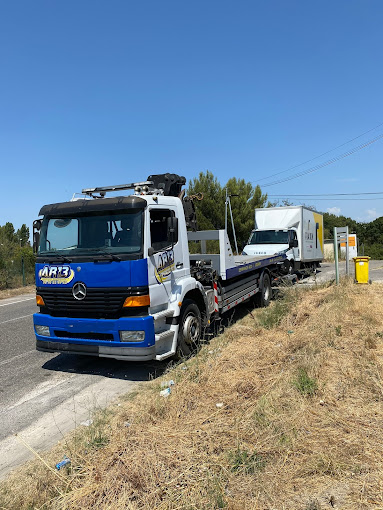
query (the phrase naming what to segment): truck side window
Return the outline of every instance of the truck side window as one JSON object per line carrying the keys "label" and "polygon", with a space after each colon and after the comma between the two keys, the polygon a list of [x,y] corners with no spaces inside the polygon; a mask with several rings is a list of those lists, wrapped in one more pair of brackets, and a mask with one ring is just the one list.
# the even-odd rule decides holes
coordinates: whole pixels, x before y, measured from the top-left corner
{"label": "truck side window", "polygon": [[[174,212],[169,210],[156,210],[150,210],[150,221],[151,243],[152,248],[156,251],[160,251],[170,247],[172,242],[168,239],[168,235],[167,222],[168,218],[176,216]],[[176,244],[178,240],[178,231],[175,233],[174,244]]]}

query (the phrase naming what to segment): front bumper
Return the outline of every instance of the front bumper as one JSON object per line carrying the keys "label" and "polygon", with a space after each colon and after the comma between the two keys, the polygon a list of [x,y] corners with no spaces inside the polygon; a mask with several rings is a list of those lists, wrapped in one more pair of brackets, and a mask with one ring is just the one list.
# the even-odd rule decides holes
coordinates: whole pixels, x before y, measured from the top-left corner
{"label": "front bumper", "polygon": [[[33,315],[34,325],[49,326],[49,336],[38,335],[35,330],[37,350],[48,352],[59,352],[89,355],[119,359],[140,361],[156,359],[155,346],[154,322],[152,316],[138,317],[126,317],[118,319],[77,319],[54,317],[44,314],[37,313]],[[130,331],[145,331],[145,339],[140,342],[121,342],[119,334],[121,330]],[[108,338],[108,340],[100,340],[96,338]]]}

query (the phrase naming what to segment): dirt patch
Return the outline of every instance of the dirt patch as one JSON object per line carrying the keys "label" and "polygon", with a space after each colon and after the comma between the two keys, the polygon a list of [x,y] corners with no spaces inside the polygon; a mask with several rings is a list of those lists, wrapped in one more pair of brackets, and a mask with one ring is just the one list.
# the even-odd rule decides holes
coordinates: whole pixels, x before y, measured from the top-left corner
{"label": "dirt patch", "polygon": [[30,285],[24,287],[12,289],[0,290],[0,300],[13,297],[16,296],[27,294],[35,293],[35,287],[34,285]]}

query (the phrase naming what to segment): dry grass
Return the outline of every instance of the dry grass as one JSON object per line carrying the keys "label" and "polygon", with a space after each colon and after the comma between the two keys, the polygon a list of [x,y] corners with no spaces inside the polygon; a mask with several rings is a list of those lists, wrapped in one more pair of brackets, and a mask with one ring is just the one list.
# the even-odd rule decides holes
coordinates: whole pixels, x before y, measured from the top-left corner
{"label": "dry grass", "polygon": [[35,293],[36,289],[34,285],[28,285],[28,286],[11,289],[0,290],[0,300],[24,294]]}
{"label": "dry grass", "polygon": [[305,291],[292,289],[286,297],[288,304],[275,302],[269,309],[254,311],[202,349],[196,357],[177,367],[162,379],[173,379],[177,382],[168,398],[159,397],[160,381],[156,380],[142,388],[136,395],[127,397],[107,412],[99,413],[94,426],[78,430],[73,437],[44,458],[50,467],[66,454],[72,458],[71,467],[60,472],[48,469],[40,460],[30,463],[2,484],[0,492],[0,509],[56,509],[207,509],[226,508],[231,510],[256,509],[279,510],[360,509],[383,508],[383,285],[355,286],[346,282],[342,286]]}

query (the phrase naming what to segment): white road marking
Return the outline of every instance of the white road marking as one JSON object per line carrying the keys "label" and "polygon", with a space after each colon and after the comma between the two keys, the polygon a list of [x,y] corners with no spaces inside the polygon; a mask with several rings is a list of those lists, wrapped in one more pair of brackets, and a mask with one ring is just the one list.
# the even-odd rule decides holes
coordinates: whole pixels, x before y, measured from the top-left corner
{"label": "white road marking", "polygon": [[24,302],[30,300],[34,300],[36,299],[34,295],[33,297],[11,302],[10,303],[0,304],[0,307],[6,306],[10,305]]}
{"label": "white road marking", "polygon": [[0,366],[7,364],[15,360],[16,359],[26,356],[34,352],[36,352],[35,350],[31,350],[31,351],[26,352],[19,355],[13,357],[7,360],[0,362]]}
{"label": "white road marking", "polygon": [[53,380],[48,380],[41,383],[35,388],[30,391],[30,392],[25,394],[20,400],[15,403],[8,406],[3,411],[7,412],[49,391],[75,377],[76,377],[76,374],[62,374],[56,374],[53,376]]}
{"label": "white road marking", "polygon": [[0,325],[6,323],[17,320],[22,319],[24,318],[33,316],[35,314],[29,314],[27,315],[11,319],[1,322],[0,321]]}

